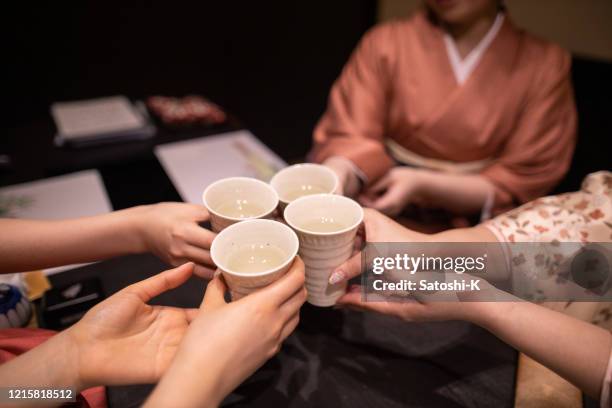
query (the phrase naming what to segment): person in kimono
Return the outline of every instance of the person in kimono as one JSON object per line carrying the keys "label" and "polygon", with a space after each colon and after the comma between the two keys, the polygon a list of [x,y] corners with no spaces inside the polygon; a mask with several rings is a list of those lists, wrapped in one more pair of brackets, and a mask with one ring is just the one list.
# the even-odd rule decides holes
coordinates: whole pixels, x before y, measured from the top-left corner
{"label": "person in kimono", "polygon": [[[503,293],[494,288],[481,284],[482,291],[462,297],[457,293],[456,301],[439,300],[435,294],[416,290],[410,294],[410,300],[403,301],[383,299],[372,301],[363,296],[363,289],[355,284],[337,302],[336,307],[345,307],[395,316],[405,321],[465,320],[481,326],[512,346],[566,379],[592,397],[600,399],[602,407],[612,407],[612,308],[608,300],[612,281],[612,172],[601,171],[586,176],[579,191],[540,198],[491,219],[475,227],[453,229],[429,235],[412,231],[374,210],[365,210],[363,234],[366,242],[388,242],[445,243],[437,248],[448,251],[453,251],[452,242],[499,243],[498,250],[507,261],[491,265],[506,264],[509,274],[527,277],[537,274],[538,291],[545,296],[548,290],[571,284],[571,278],[559,276],[563,269],[550,266],[571,263],[576,252],[561,251],[562,243],[588,248],[595,244],[608,261],[596,263],[606,281],[599,284],[605,288],[599,301],[547,301],[527,302]],[[366,269],[361,254],[357,253],[332,273],[328,282],[334,284],[357,277]],[[484,246],[490,259],[495,256],[496,245]],[[486,274],[491,279],[502,271],[488,269]],[[580,273],[584,275],[589,265],[585,263]],[[586,289],[595,290],[591,281]],[[512,245],[512,243],[530,243],[530,245]]]}
{"label": "person in kimono", "polygon": [[568,170],[574,149],[577,119],[570,77],[570,55],[557,45],[538,39],[516,27],[499,0],[425,0],[425,7],[407,19],[378,25],[365,34],[331,90],[327,109],[314,130],[314,145],[309,159],[329,165],[338,175],[345,194],[355,196],[361,193],[361,202],[388,215],[397,215],[408,206],[439,209],[462,215],[482,214],[484,219],[549,192]]}

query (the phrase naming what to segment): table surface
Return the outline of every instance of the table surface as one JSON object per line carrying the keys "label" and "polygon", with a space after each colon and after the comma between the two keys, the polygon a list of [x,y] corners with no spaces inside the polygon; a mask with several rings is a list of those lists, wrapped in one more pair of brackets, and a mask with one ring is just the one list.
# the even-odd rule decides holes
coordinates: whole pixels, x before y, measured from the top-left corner
{"label": "table surface", "polygon": [[[481,328],[463,322],[405,323],[385,316],[306,305],[301,312],[301,321],[297,329],[286,341],[281,351],[225,400],[224,406],[359,407],[438,407],[504,407],[513,405],[517,352]],[[153,154],[153,147],[158,144],[237,128],[236,123],[207,131],[162,133],[150,141],[76,150],[62,149],[52,146],[53,127],[47,120],[28,127],[9,131],[0,148],[0,153],[9,153],[14,163],[12,171],[0,173],[0,186],[90,168],[97,168],[101,173],[113,207],[119,209],[141,204],[181,199]],[[52,285],[63,285],[95,276],[101,279],[104,291],[107,296],[126,286],[167,268],[162,262],[149,254],[113,259],[52,276]],[[181,287],[159,296],[152,303],[189,307],[199,306],[205,287],[204,281],[194,278]],[[109,405],[119,407],[139,406],[153,387],[149,385],[108,388]]]}

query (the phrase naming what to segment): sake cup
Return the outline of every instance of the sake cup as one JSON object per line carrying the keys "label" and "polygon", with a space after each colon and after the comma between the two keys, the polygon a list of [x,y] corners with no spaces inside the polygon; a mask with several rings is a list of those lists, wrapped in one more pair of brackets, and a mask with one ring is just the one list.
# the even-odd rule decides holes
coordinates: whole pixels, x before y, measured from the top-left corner
{"label": "sake cup", "polygon": [[270,185],[275,189],[279,197],[279,208],[282,212],[288,203],[303,196],[326,193],[335,193],[338,188],[339,182],[335,173],[327,167],[319,164],[304,163],[290,166],[283,169],[276,173],[270,181]]}
{"label": "sake cup", "polygon": [[316,306],[326,307],[334,305],[336,301],[346,290],[346,282],[331,285],[328,281],[331,274],[334,269],[350,258],[352,252],[357,231],[363,219],[363,210],[359,204],[347,197],[330,194],[320,194],[301,197],[288,204],[284,212],[285,222],[297,233],[300,243],[299,255],[305,263],[306,271],[306,287],[308,291],[308,302]]}
{"label": "sake cup", "polygon": [[210,214],[210,220],[213,231],[219,232],[228,226],[247,219],[271,218],[278,205],[278,196],[275,190],[268,184],[254,178],[242,177],[232,177],[219,180],[209,185],[203,192],[203,201]]}
{"label": "sake cup", "polygon": [[261,219],[256,219],[245,221],[228,226],[216,236],[212,243],[210,251],[213,262],[220,270],[229,288],[232,300],[237,300],[255,291],[272,283],[284,275],[290,268],[298,252],[299,244],[298,237],[292,229],[277,221]]}

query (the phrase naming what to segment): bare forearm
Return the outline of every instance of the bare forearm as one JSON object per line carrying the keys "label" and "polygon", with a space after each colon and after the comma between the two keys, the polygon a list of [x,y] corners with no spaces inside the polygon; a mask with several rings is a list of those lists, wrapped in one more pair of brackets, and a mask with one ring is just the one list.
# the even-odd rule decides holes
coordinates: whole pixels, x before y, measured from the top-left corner
{"label": "bare forearm", "polygon": [[[59,333],[39,346],[0,366],[0,386],[5,387],[58,388],[73,388],[77,394],[87,386],[80,381],[75,348],[66,333]],[[54,404],[47,405],[52,407]]]}
{"label": "bare forearm", "polygon": [[57,221],[43,221],[4,219],[0,220],[0,273],[16,272],[74,263],[95,261],[115,256],[144,251],[144,245],[139,234],[139,225],[144,207],[137,207],[129,209],[92,217]]}
{"label": "bare forearm", "polygon": [[473,227],[452,229],[429,235],[429,239],[430,241],[451,243],[449,242],[468,242],[491,243],[499,242],[494,234],[487,228],[481,225]]}
{"label": "bare forearm", "polygon": [[177,360],[168,370],[146,402],[144,406],[148,408],[173,406],[178,408],[183,407],[187,407],[200,406],[210,408],[218,406],[221,402],[227,392],[223,390],[222,376],[218,375],[223,371],[216,368],[215,356],[211,354],[206,371],[195,371],[190,368],[188,364],[177,364]]}
{"label": "bare forearm", "polygon": [[421,200],[434,206],[440,208],[459,214],[470,214],[477,213],[481,211],[487,199],[492,192],[494,188],[492,184],[482,176],[474,174],[452,174],[436,172],[428,170],[418,170],[417,175],[419,185],[418,194]]}
{"label": "bare forearm", "polygon": [[599,398],[602,383],[612,347],[612,337],[609,332],[596,326],[528,302],[505,302],[503,303],[481,303],[481,312],[473,320],[518,350],[526,354],[570,381],[594,398]]}
{"label": "bare forearm", "polygon": [[[593,397],[599,398],[600,389],[607,365],[612,345],[612,337],[607,331],[596,326],[528,302],[518,302],[480,303],[476,305],[480,312],[474,315],[472,320],[490,331],[504,341],[543,364],[575,384]],[[471,228],[450,230],[428,236],[431,241],[438,242],[497,242],[495,235],[486,227],[479,226]],[[502,269],[503,257],[501,246],[489,246],[488,261]]]}
{"label": "bare forearm", "polygon": [[449,229],[435,234],[426,234],[411,230],[394,221],[392,224],[392,234],[397,242],[405,241],[408,242],[434,242],[447,243],[458,242],[460,243],[465,242],[494,243],[499,242],[496,236],[486,227],[482,225],[478,225],[474,227]]}
{"label": "bare forearm", "polygon": [[440,256],[461,257],[470,256],[477,257],[486,254],[487,259],[486,264],[486,270],[481,277],[490,282],[498,282],[508,279],[510,272],[507,267],[506,258],[502,244],[500,244],[495,235],[487,228],[481,225],[475,227],[456,229],[452,229],[428,236],[428,241],[441,243],[439,250]]}

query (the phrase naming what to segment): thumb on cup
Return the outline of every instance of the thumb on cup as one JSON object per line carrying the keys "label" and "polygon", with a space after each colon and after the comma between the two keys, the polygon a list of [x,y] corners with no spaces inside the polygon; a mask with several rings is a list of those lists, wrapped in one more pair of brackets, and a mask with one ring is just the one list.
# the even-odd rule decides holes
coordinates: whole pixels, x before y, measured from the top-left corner
{"label": "thumb on cup", "polygon": [[227,287],[223,279],[222,275],[216,273],[215,276],[208,284],[205,291],[203,300],[201,304],[200,308],[215,308],[220,306],[226,304],[224,297],[225,292],[227,291]]}
{"label": "thumb on cup", "polygon": [[351,258],[335,269],[329,278],[329,284],[336,284],[345,281],[349,280],[354,277],[359,276],[363,272],[362,261],[362,254],[363,253],[359,252],[354,255]]}

